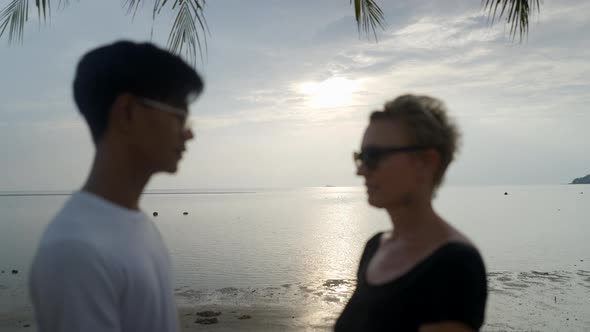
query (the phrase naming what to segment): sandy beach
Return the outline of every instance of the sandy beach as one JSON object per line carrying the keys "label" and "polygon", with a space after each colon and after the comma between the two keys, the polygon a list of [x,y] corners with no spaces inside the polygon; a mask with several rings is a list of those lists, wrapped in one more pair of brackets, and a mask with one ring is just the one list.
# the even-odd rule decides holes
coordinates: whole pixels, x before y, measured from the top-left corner
{"label": "sandy beach", "polygon": [[[311,310],[296,308],[266,307],[259,306],[247,307],[207,306],[198,308],[182,308],[180,311],[180,317],[183,331],[301,331],[330,331],[337,316]],[[209,325],[204,322],[207,318],[201,315],[210,313],[220,314],[211,318],[217,318],[218,323]]]}
{"label": "sandy beach", "polygon": [[[481,331],[494,332],[511,331],[590,331],[590,271],[585,270],[542,272],[538,271],[520,272],[492,272],[488,274],[489,294],[485,324]],[[324,303],[314,301],[296,304],[261,304],[259,299],[251,304],[232,305],[211,303],[179,306],[179,315],[182,331],[330,331],[344,302],[337,304],[331,301],[329,307]],[[31,309],[24,309],[16,312],[0,314],[0,331],[12,332],[37,331]]]}
{"label": "sandy beach", "polygon": [[[241,307],[209,305],[190,308],[179,308],[179,317],[182,331],[186,332],[193,331],[320,331],[330,331],[333,321],[336,317],[318,312],[303,309],[262,306],[245,306]],[[25,312],[0,315],[0,331],[7,332],[37,331],[31,310]]]}

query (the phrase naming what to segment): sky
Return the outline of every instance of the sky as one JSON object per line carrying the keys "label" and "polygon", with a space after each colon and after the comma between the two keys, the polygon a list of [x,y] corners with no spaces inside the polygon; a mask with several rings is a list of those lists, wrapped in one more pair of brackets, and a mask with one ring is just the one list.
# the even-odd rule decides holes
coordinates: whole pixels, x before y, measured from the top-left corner
{"label": "sky", "polygon": [[[447,185],[517,185],[562,184],[590,172],[590,130],[590,28],[590,2],[583,0],[544,0],[540,13],[531,20],[529,37],[521,43],[511,41],[505,24],[490,25],[478,0],[378,1],[385,13],[386,29],[378,32],[378,43],[358,33],[349,0],[255,0],[208,0],[204,12],[210,29],[207,56],[196,64],[206,83],[204,94],[190,107],[197,138],[189,143],[176,175],[156,175],[147,189],[232,188],[272,188],[335,185],[354,186],[364,183],[355,175],[351,151],[358,150],[370,112],[381,107],[387,101],[405,93],[426,94],[442,99],[462,131],[462,146],[455,162],[448,168]],[[88,131],[73,102],[71,88],[76,63],[82,54],[97,46],[117,40],[152,41],[164,48],[174,16],[166,11],[152,22],[150,1],[134,17],[123,10],[121,2],[81,0],[63,9],[54,8],[49,24],[40,24],[33,10],[21,45],[9,45],[5,35],[0,41],[0,191],[77,189],[85,179],[95,152]],[[10,1],[0,0],[1,9]]]}

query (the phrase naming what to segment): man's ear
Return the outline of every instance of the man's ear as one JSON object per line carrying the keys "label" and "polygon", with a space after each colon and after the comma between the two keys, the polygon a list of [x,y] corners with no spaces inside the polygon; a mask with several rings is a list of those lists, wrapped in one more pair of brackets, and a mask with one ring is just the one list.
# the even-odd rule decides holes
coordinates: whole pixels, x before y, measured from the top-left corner
{"label": "man's ear", "polygon": [[134,112],[133,108],[135,107],[135,100],[133,95],[126,93],[124,93],[117,96],[114,101],[112,105],[110,110],[109,123],[109,127],[115,131],[119,133],[125,134],[130,132],[133,124],[134,116]]}

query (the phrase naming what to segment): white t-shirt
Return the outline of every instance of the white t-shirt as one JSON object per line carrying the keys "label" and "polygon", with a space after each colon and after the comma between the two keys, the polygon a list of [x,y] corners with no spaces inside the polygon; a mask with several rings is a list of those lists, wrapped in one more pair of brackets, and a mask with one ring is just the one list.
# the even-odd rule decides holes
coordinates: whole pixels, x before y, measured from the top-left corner
{"label": "white t-shirt", "polygon": [[177,311],[172,286],[170,260],[161,236],[150,218],[142,212],[127,209],[113,204],[92,194],[80,191],[73,195],[46,229],[33,262],[30,278],[30,293],[34,307],[40,332],[78,332],[109,331],[150,332],[179,331]]}

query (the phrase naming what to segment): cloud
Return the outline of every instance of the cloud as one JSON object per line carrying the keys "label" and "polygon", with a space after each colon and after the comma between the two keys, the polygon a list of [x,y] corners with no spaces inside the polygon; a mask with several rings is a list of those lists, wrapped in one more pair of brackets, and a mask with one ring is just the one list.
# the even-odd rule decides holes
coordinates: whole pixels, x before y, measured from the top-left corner
{"label": "cloud", "polygon": [[[562,114],[556,105],[574,103],[575,99],[567,96],[578,96],[587,87],[590,67],[585,60],[590,54],[585,50],[576,55],[568,55],[568,49],[559,47],[546,47],[547,40],[532,40],[525,44],[509,43],[502,24],[490,27],[484,12],[463,1],[464,10],[440,10],[429,2],[420,2],[416,7],[399,9],[399,16],[408,15],[403,19],[397,20],[381,35],[378,43],[369,43],[354,36],[348,39],[339,29],[352,22],[350,15],[328,22],[315,36],[331,42],[303,48],[297,43],[285,48],[263,48],[259,62],[268,56],[267,76],[256,84],[235,89],[238,93],[224,101],[236,113],[232,116],[217,115],[226,119],[216,124],[277,121],[333,121],[339,118],[343,121],[346,113],[366,111],[401,93],[410,91],[435,94],[449,98],[453,105],[458,105],[458,116],[477,117],[489,122],[493,118],[558,116]],[[309,111],[306,106],[307,97],[291,87],[310,82],[321,82],[339,77],[362,81],[363,85],[356,94],[353,107]],[[570,9],[551,14],[551,24],[561,24],[564,35],[573,35],[577,25],[570,26],[566,24],[575,10]],[[384,5],[388,11],[395,12],[388,5]]]}

